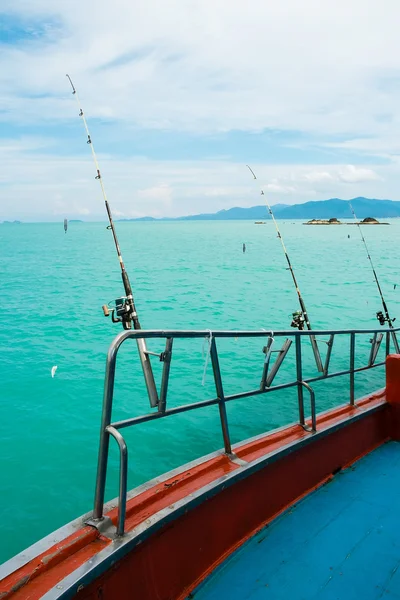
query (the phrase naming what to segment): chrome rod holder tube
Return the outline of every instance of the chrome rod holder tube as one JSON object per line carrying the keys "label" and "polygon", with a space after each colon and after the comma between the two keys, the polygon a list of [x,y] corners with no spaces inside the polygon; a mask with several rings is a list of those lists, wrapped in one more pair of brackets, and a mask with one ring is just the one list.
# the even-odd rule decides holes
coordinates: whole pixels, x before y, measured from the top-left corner
{"label": "chrome rod holder tube", "polygon": [[141,364],[145,381],[145,383],[149,399],[150,405],[153,408],[157,407],[159,403],[159,398],[155,382],[154,376],[146,343],[145,339],[141,338],[137,338],[137,345]]}

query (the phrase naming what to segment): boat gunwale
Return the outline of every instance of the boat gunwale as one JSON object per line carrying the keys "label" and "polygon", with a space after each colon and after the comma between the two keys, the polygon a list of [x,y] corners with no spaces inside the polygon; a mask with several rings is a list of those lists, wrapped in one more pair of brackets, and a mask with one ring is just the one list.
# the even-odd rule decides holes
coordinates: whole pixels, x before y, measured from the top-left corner
{"label": "boat gunwale", "polygon": [[[87,521],[92,518],[93,511],[91,510],[60,527],[29,546],[0,565],[0,581],[4,579],[19,569],[24,567],[31,561],[85,526]],[[225,456],[222,448],[220,448],[159,475],[129,490],[127,494],[127,502],[165,481],[221,456]],[[241,449],[246,445],[262,440],[271,435],[275,435],[299,424],[293,422],[254,436],[245,439],[232,445],[232,450],[236,451]],[[354,408],[358,408],[357,403],[361,403],[377,397],[384,397],[385,391],[384,387],[357,399]],[[104,511],[105,515],[118,506],[118,496],[104,503]],[[326,410],[317,414],[318,420],[328,415],[334,410],[348,408],[350,404],[343,404]]]}
{"label": "boat gunwale", "polygon": [[[114,539],[108,545],[61,580],[50,590],[41,597],[45,600],[50,600],[71,598],[81,589],[85,587],[104,573],[107,569],[125,556],[137,546],[142,543],[163,527],[201,504],[206,500],[216,496],[219,492],[252,475],[263,468],[308,445],[374,414],[389,406],[382,391],[378,391],[357,401],[373,402],[372,406],[353,406],[344,404],[319,414],[318,418],[331,412],[333,423],[314,433],[304,432],[304,436],[267,452],[263,455],[234,469],[229,473],[219,477],[173,503],[173,508],[169,505],[154,513],[148,518],[126,532],[123,538]],[[167,480],[172,473],[183,473],[188,465],[196,465],[206,462],[204,456],[164,475],[132,490],[131,499],[152,487],[151,483]],[[252,441],[256,441],[295,427],[300,427],[297,422],[248,439],[235,445],[236,450]],[[218,451],[206,456],[212,458],[226,456],[223,452]],[[82,517],[71,523],[82,522]],[[342,414],[347,408],[348,415]],[[114,502],[107,502],[107,507]],[[58,530],[63,531],[68,525]],[[36,543],[30,549],[37,547]]]}

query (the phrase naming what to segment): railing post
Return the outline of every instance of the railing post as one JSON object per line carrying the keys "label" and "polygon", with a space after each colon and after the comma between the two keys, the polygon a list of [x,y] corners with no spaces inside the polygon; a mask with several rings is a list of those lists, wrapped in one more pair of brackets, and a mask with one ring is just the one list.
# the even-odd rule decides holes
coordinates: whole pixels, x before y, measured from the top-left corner
{"label": "railing post", "polygon": [[110,348],[107,356],[105,380],[102,416],[100,432],[100,438],[97,473],[93,517],[96,520],[101,520],[103,517],[103,510],[108,459],[109,441],[109,433],[106,428],[110,425],[111,419],[115,374],[116,359],[119,343],[114,342]]}
{"label": "railing post", "polygon": [[305,426],[304,405],[303,391],[302,376],[302,360],[301,341],[301,337],[296,331],[295,338],[296,360],[297,391],[298,395],[299,421],[301,426]]}
{"label": "railing post", "polygon": [[306,388],[309,391],[310,395],[311,417],[311,428],[309,428],[304,422],[303,427],[304,429],[313,433],[315,433],[317,429],[316,424],[316,414],[315,393],[314,391],[309,384],[303,381],[302,386]]}
{"label": "railing post", "polygon": [[232,453],[226,409],[225,400],[218,356],[215,339],[214,337],[211,338],[210,352],[213,370],[216,392],[219,402],[219,409],[224,445],[225,453],[230,454]]}
{"label": "railing post", "polygon": [[355,365],[355,334],[351,332],[350,337],[350,368],[349,366],[350,372],[350,405],[354,406],[355,402],[355,375],[354,371]]}
{"label": "railing post", "polygon": [[385,352],[386,350],[386,355],[387,357],[390,353],[390,334],[388,331],[386,334],[386,347]]}
{"label": "railing post", "polygon": [[399,345],[395,331],[393,331],[391,332],[394,348],[396,354],[400,354],[400,350]]}
{"label": "railing post", "polygon": [[124,533],[124,529],[126,512],[127,486],[128,456],[128,451],[126,443],[123,437],[118,430],[111,426],[107,428],[107,432],[114,437],[119,447],[120,455],[119,493],[118,514],[117,535],[121,537]]}

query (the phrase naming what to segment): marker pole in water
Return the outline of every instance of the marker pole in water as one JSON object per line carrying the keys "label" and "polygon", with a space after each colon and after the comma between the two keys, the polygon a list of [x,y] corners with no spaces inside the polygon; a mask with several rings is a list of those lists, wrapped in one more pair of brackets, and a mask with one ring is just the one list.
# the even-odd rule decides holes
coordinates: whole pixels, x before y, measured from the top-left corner
{"label": "marker pole in water", "polygon": [[[114,310],[111,314],[113,322],[122,322],[124,329],[132,329],[132,323],[135,330],[140,330],[141,328],[136,309],[132,290],[128,275],[125,268],[111,212],[93,143],[88,126],[79,98],[77,91],[68,73],[67,76],[72,88],[72,93],[76,99],[79,110],[79,115],[82,119],[87,136],[87,143],[90,147],[95,165],[96,173],[95,179],[99,181],[109,222],[108,228],[112,233],[120,266],[122,279],[126,296],[116,301],[116,307],[117,319],[114,318]],[[137,343],[141,362],[151,406],[154,407],[158,405],[158,396],[145,340],[143,339],[137,339]],[[109,315],[108,307],[106,305],[102,307],[105,317]]]}
{"label": "marker pole in water", "polygon": [[[274,215],[271,207],[263,190],[261,188],[261,194],[264,198],[267,208],[272,219],[288,265],[288,268],[291,274],[298,298],[301,310],[300,314],[294,313],[291,326],[298,328],[299,330],[303,330],[305,325],[307,329],[311,331],[312,329],[303,297],[302,297],[296,277],[282,236],[277,222]],[[310,340],[311,342],[316,364],[318,371],[323,372],[324,368],[323,367],[319,350],[315,336],[310,336]],[[257,180],[255,173],[249,165],[246,165],[250,171],[254,179]]]}
{"label": "marker pole in water", "polygon": [[[372,261],[366,241],[364,236],[359,222],[356,216],[355,212],[351,203],[349,203],[350,208],[357,225],[363,243],[366,250],[367,256],[371,266],[374,277],[382,303],[384,314],[380,311],[376,313],[377,318],[382,326],[387,322],[390,329],[394,328],[393,324],[395,320],[390,317],[387,305],[385,300],[383,294],[378,278],[377,274]],[[397,354],[400,354],[400,350],[397,338],[395,333],[393,330],[392,335],[393,343]]]}

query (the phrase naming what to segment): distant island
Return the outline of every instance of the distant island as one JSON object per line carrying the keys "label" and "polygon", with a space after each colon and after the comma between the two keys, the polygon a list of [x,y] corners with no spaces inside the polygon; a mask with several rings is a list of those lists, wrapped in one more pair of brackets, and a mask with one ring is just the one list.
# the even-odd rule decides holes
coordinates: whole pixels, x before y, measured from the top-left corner
{"label": "distant island", "polygon": [[6,220],[1,222],[3,224],[21,224],[21,221],[17,220],[11,221]]}
{"label": "distant island", "polygon": [[329,219],[314,219],[310,220],[305,223],[302,224],[306,225],[342,225],[343,223],[336,218],[331,218]]}
{"label": "distant island", "polygon": [[356,222],[356,221],[352,222],[344,223],[340,221],[336,218],[324,219],[314,219],[302,224],[307,225],[358,225],[356,224],[363,225],[389,225],[389,223],[384,223],[380,222],[376,219],[371,217],[367,217],[360,221]]}
{"label": "distant island", "polygon": [[[400,201],[395,201],[383,199],[370,199],[363,197],[357,197],[348,201],[335,198],[318,201],[311,201],[296,205],[277,204],[273,206],[274,215],[281,220],[304,219],[328,220],[332,218],[341,219],[352,219],[349,203],[350,201],[359,219],[364,219],[373,215],[377,218],[389,218],[400,217]],[[264,221],[271,218],[265,205],[260,205],[247,208],[237,207],[221,210],[215,213],[208,213],[177,217],[173,218],[169,217],[157,219],[153,217],[145,217],[130,219],[121,219],[121,221],[166,221],[181,220],[185,221],[208,220],[241,220]]]}

